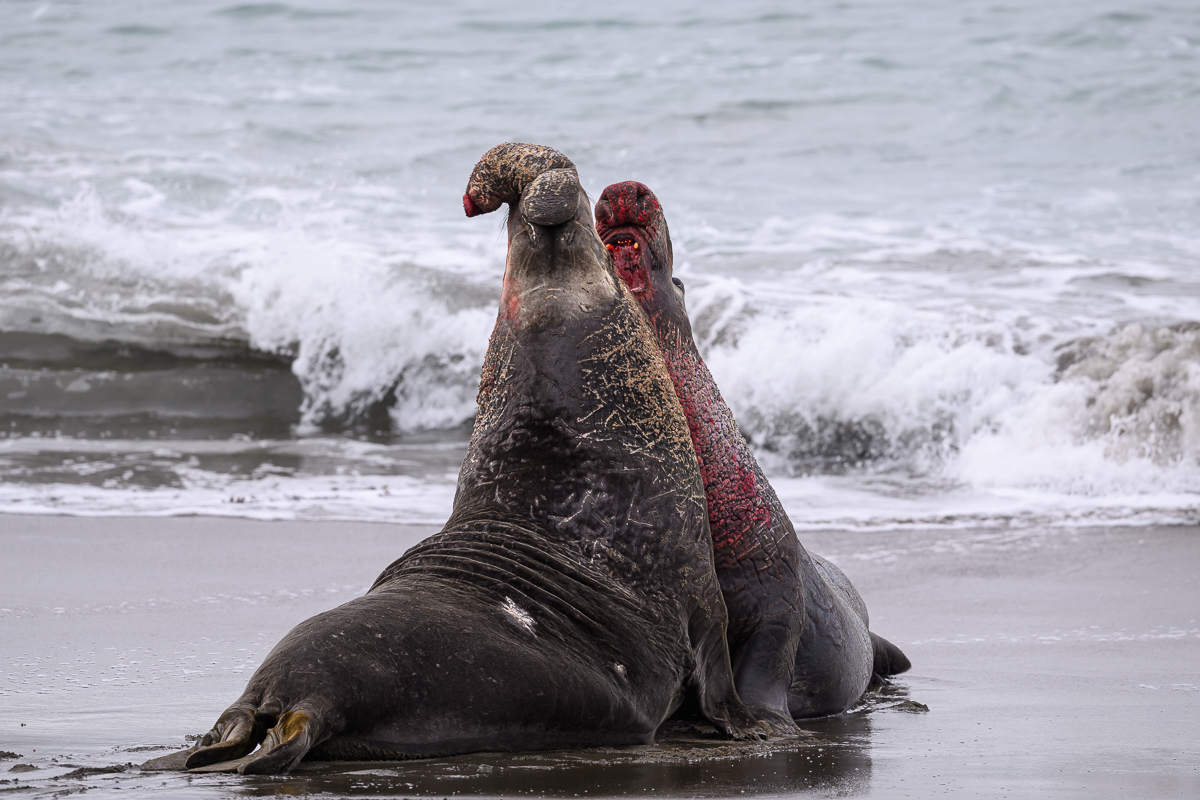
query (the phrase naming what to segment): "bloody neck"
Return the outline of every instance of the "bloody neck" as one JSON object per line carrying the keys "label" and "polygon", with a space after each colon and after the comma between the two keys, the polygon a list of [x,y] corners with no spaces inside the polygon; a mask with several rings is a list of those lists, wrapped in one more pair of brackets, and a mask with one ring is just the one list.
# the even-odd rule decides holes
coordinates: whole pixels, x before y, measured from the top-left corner
{"label": "bloody neck", "polygon": [[690,336],[681,334],[678,330],[664,331],[656,319],[666,364],[686,417],[699,462],[707,499],[711,531],[717,564],[744,561],[749,558],[773,560],[779,536],[792,535],[790,524],[773,490],[765,478]]}

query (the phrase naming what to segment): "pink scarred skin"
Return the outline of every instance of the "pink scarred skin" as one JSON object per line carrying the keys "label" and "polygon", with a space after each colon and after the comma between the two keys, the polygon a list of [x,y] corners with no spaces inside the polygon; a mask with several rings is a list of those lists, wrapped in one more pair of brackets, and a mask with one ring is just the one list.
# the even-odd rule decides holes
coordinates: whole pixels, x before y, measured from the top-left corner
{"label": "pink scarred skin", "polygon": [[840,713],[859,701],[873,679],[907,670],[909,662],[895,646],[869,632],[865,604],[843,573],[820,557],[807,553],[796,537],[792,524],[757,462],[696,347],[685,308],[682,284],[672,277],[672,247],[665,217],[654,193],[642,184],[629,181],[606,187],[595,208],[596,229],[610,253],[617,273],[649,316],[690,429],[705,488],[718,579],[729,611],[728,638],[738,693],[751,711],[780,731],[795,730],[793,719]]}

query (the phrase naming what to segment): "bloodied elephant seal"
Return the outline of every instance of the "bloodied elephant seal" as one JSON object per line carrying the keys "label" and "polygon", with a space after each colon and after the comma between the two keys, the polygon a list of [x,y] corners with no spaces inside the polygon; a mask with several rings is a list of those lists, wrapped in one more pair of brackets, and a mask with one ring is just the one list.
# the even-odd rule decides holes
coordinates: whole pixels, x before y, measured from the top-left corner
{"label": "bloodied elephant seal", "polygon": [[469,217],[510,204],[508,256],[499,314],[482,369],[477,419],[447,525],[388,567],[365,595],[299,624],[271,651],[246,688],[186,760],[189,769],[223,762],[242,773],[284,773],[309,754],[326,759],[389,759],[490,750],[515,750],[646,743],[689,691],[717,729],[734,738],[763,734],[735,692],[724,631],[726,612],[714,571],[704,492],[686,421],[647,319],[618,277],[593,227],[590,205],[570,160],[550,148],[509,143],[490,150],[474,169],[463,203]]}
{"label": "bloodied elephant seal", "polygon": [[596,206],[597,229],[613,257],[616,270],[651,319],[677,394],[685,412],[705,483],[717,572],[729,613],[728,638],[739,694],[754,714],[786,729],[793,719],[840,713],[859,701],[872,680],[907,671],[910,662],[898,648],[869,631],[866,605],[844,574],[830,562],[803,549],[780,502],[750,450],[694,343],[681,283],[672,275],[673,253],[665,217],[655,195],[645,185],[630,181],[606,187]]}

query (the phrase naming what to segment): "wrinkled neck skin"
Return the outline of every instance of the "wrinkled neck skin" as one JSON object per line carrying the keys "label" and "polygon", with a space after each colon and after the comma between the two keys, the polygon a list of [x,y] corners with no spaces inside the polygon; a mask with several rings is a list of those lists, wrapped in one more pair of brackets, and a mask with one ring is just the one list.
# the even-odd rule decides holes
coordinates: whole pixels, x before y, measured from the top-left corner
{"label": "wrinkled neck skin", "polygon": [[607,190],[597,207],[598,231],[612,257],[615,269],[651,321],[678,398],[684,410],[704,481],[717,568],[751,560],[763,566],[783,565],[794,574],[794,558],[780,552],[781,541],[796,540],[790,521],[748,446],[695,344],[684,302],[683,290],[673,282],[670,241],[666,222],[656,202],[622,196],[610,198]]}
{"label": "wrinkled neck skin", "polygon": [[[608,254],[595,232],[588,198],[580,189],[574,218],[555,226],[537,226],[526,221],[522,202],[513,205],[508,221],[509,247],[500,308],[481,375],[476,423],[459,481],[451,525],[476,519],[507,520],[571,540],[587,529],[585,546],[605,555],[625,584],[673,594],[678,589],[659,584],[666,569],[695,571],[682,550],[654,544],[666,529],[685,539],[708,536],[703,492],[684,417],[647,320],[613,272]],[[638,564],[641,552],[657,551],[659,559],[681,558],[678,564],[659,563],[651,572]]]}

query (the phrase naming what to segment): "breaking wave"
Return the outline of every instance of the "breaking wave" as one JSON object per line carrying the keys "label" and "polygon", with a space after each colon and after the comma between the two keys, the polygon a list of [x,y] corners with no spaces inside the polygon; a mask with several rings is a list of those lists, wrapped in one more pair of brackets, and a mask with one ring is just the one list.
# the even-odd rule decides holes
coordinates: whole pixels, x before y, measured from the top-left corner
{"label": "breaking wave", "polygon": [[0,4],[0,509],[88,513],[220,513],[434,520],[444,512],[473,415],[479,369],[495,314],[504,257],[500,219],[463,220],[458,198],[474,159],[502,139],[546,142],[572,155],[593,197],[612,181],[640,179],[664,201],[701,351],[799,525],[1196,522],[1200,513],[1200,414],[1195,137],[1200,30],[1190,4],[1170,1],[1134,16],[1113,5],[1024,3],[948,14],[949,3],[906,6],[901,14],[836,2],[803,16],[719,4],[664,6],[616,26],[592,3],[546,11],[521,2],[499,11],[447,3],[416,16],[403,4],[320,3],[307,10],[231,11],[219,3]]}
{"label": "breaking wave", "polygon": [[[372,245],[349,226],[323,231],[312,208],[297,208],[305,223],[246,230],[211,219],[170,219],[171,226],[142,224],[136,213],[144,207],[133,199],[108,210],[90,187],[50,214],[0,215],[0,331],[62,337],[87,346],[101,343],[183,354],[206,349],[272,356],[288,362],[301,390],[298,431],[354,430],[363,426],[406,432],[459,426],[473,415],[477,375],[494,315],[494,288],[477,286],[461,269],[472,262],[471,246],[450,251],[406,233],[402,249],[387,241]],[[239,214],[243,203],[233,197],[225,214]],[[317,203],[302,196],[289,201],[300,207]],[[138,185],[130,190],[139,197],[152,190]],[[57,367],[71,371],[82,365],[68,362]]]}
{"label": "breaking wave", "polygon": [[[925,232],[821,218],[788,227],[775,220],[746,238],[683,223],[678,243],[698,343],[751,444],[802,506],[813,506],[803,480],[849,480],[903,497],[948,500],[947,492],[1033,492],[1061,498],[1061,509],[1091,497],[1081,519],[1119,496],[1118,520],[1164,505],[1173,510],[1146,519],[1191,519],[1200,472],[1200,323],[1149,324],[1060,311],[1068,301],[1044,286],[1086,286],[1097,274],[1137,274],[1139,265],[1092,264]],[[372,241],[345,220],[322,232],[316,200],[292,198],[304,223],[212,235],[211,224],[141,226],[129,203],[107,211],[94,191],[86,190],[41,219],[2,218],[0,256],[6,266],[0,312],[0,421],[7,437],[285,440],[317,434],[364,436],[386,444],[427,431],[460,443],[473,416],[477,376],[494,315],[502,243],[492,230],[438,249],[432,223],[418,242],[409,233]],[[239,482],[268,473],[290,485],[279,496],[302,497],[321,481],[320,459],[295,464],[278,458],[240,469],[150,455],[103,467],[77,454],[70,465],[32,466],[19,446],[7,454],[6,480],[20,484],[106,481],[134,492],[113,507],[170,507],[170,501],[137,493],[157,486],[232,497],[256,494]],[[824,241],[815,228],[860,246],[833,259],[815,253]],[[943,525],[943,511],[877,510]],[[979,272],[999,272],[1010,285],[994,293],[979,285]],[[1020,517],[1025,511],[989,507],[980,519]],[[1033,278],[1015,281],[1013,261],[1036,264]],[[832,520],[825,508],[810,523]],[[351,457],[342,468],[362,472]]]}
{"label": "breaking wave", "polygon": [[1038,490],[1088,496],[1182,493],[1191,497],[1200,483],[1200,325],[1191,322],[1157,326],[1129,322],[1096,335],[1078,336],[1073,325],[1019,318],[1015,323],[976,305],[952,313],[877,299],[827,296],[791,309],[772,308],[736,282],[720,281],[692,292],[692,312],[711,367],[744,431],[770,471],[787,476],[892,475],[942,488],[964,486],[985,490]]}

